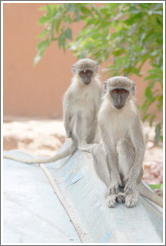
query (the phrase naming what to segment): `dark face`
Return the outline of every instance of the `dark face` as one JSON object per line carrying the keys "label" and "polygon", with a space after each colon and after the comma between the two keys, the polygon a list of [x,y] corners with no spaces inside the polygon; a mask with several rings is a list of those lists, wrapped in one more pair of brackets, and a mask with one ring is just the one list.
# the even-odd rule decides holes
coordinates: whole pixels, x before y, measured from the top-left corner
{"label": "dark face", "polygon": [[122,109],[120,108],[124,107],[126,100],[129,95],[129,91],[123,88],[116,88],[112,90],[110,90],[110,94],[113,102],[113,106],[117,109]]}
{"label": "dark face", "polygon": [[81,70],[79,73],[79,75],[81,78],[83,84],[88,85],[91,81],[93,75],[93,71],[91,70]]}

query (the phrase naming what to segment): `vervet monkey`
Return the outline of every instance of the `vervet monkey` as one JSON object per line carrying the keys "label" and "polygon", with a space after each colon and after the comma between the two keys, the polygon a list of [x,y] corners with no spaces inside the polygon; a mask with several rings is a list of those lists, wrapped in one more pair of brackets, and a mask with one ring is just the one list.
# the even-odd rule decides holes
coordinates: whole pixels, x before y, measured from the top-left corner
{"label": "vervet monkey", "polygon": [[27,160],[19,158],[4,154],[3,157],[25,163],[31,164],[44,163],[48,163],[53,162],[72,154],[76,150],[78,145],[83,146],[94,142],[96,136],[97,118],[97,114],[99,109],[101,98],[101,85],[100,81],[98,77],[98,65],[96,61],[87,58],[78,60],[72,67],[73,76],[71,84],[66,92],[64,96],[63,105],[63,114],[64,124],[66,132],[67,137],[71,139],[70,146],[65,150],[61,152],[56,154],[52,157],[45,159]]}
{"label": "vervet monkey", "polygon": [[133,97],[135,93],[135,83],[125,77],[117,76],[107,80],[106,85],[107,87],[104,101],[101,107],[99,114],[99,125],[104,146],[106,153],[106,157],[108,165],[111,171],[110,188],[110,194],[107,200],[109,206],[114,208],[116,199],[118,193],[120,193],[119,186],[124,186],[125,198],[125,203],[127,207],[131,207],[135,206],[138,200],[138,190],[137,185],[141,180],[143,172],[142,167],[145,149],[144,140],[139,116],[136,108],[134,102]]}
{"label": "vervet monkey", "polygon": [[[125,77],[117,76],[107,80],[105,84],[105,93],[101,107],[98,116],[99,128],[102,141],[100,144],[95,144],[88,148],[83,148],[83,150],[93,153],[95,161],[96,170],[98,174],[108,187],[108,179],[110,179],[109,190],[109,194],[106,200],[108,207],[115,207],[116,200],[119,202],[125,202],[127,207],[131,207],[135,206],[138,200],[138,195],[139,193],[153,201],[162,207],[162,198],[152,192],[143,184],[141,180],[143,173],[143,169],[142,167],[145,149],[144,138],[139,115],[134,102],[135,86],[134,82]],[[120,187],[124,187],[124,194],[121,190]],[[105,174],[109,171],[110,177]],[[104,176],[106,176],[106,180],[104,180]],[[101,154],[99,153],[101,148]]]}

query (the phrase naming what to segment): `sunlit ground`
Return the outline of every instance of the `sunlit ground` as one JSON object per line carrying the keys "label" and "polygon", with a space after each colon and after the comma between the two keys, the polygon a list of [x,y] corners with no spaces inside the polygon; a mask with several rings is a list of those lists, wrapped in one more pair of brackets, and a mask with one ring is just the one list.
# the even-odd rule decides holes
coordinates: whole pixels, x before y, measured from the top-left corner
{"label": "sunlit ground", "polygon": [[[50,156],[58,150],[65,140],[65,132],[62,120],[43,120],[21,119],[11,119],[5,121],[3,127],[3,135],[4,139],[3,144],[4,150],[18,149],[29,153],[35,155]],[[146,142],[146,151],[143,166],[144,164],[144,174],[143,179],[149,184],[158,184],[163,182],[163,148],[162,144],[155,146],[153,141],[154,137],[154,129],[149,127],[148,124],[144,124],[144,130]],[[160,193],[160,190],[155,190],[159,193]]]}

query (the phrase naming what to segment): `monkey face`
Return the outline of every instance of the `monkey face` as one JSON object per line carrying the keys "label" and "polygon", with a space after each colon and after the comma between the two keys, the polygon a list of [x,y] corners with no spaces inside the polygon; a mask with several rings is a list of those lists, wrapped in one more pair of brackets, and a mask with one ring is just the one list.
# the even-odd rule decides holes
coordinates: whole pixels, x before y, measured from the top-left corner
{"label": "monkey face", "polygon": [[95,61],[88,58],[83,58],[85,59],[81,59],[75,63],[72,67],[72,70],[74,74],[75,77],[76,75],[78,80],[82,85],[86,85],[90,84],[97,75],[98,73],[98,63]]}
{"label": "monkey face", "polygon": [[108,97],[107,97],[111,102],[114,108],[118,109],[118,110],[124,107],[127,102],[131,99],[132,99],[135,93],[135,83],[126,77],[122,76],[116,76],[106,80],[104,83],[104,91]]}
{"label": "monkey face", "polygon": [[88,85],[91,81],[93,75],[93,71],[89,69],[83,69],[79,71],[79,75],[81,79],[81,82],[86,85]]}
{"label": "monkey face", "polygon": [[112,88],[114,89],[110,89],[110,94],[112,101],[113,106],[117,109],[120,109],[124,107],[127,99],[129,95],[129,91],[127,89],[121,88]]}

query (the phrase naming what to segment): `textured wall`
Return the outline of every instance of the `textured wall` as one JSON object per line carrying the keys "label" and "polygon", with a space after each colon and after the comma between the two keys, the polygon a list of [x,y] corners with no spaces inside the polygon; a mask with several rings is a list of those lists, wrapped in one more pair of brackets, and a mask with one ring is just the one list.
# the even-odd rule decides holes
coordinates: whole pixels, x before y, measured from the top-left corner
{"label": "textured wall", "polygon": [[[39,10],[41,3],[5,3],[3,9],[4,7],[3,19],[4,17],[3,30],[4,34],[3,36],[4,48],[3,52],[4,62],[4,79],[3,83],[4,87],[4,116],[18,116],[41,117],[62,117],[62,101],[63,95],[69,84],[72,76],[71,67],[76,60],[71,51],[64,52],[58,48],[57,44],[53,43],[48,49],[44,55],[42,60],[38,63],[36,67],[33,67],[33,60],[36,53],[36,46],[38,41],[36,37],[42,29],[37,23],[39,18],[43,13]],[[138,103],[139,103],[144,91],[146,84],[141,81],[142,79],[133,76],[130,78],[134,79],[137,84],[137,92],[136,96]],[[75,36],[82,27],[81,23],[74,25],[73,30]],[[107,64],[103,64],[100,69],[101,74],[102,74],[101,68],[105,67]],[[147,63],[143,68],[147,70]],[[101,75],[101,80],[105,79],[103,75]],[[160,113],[158,118],[162,117]]]}

